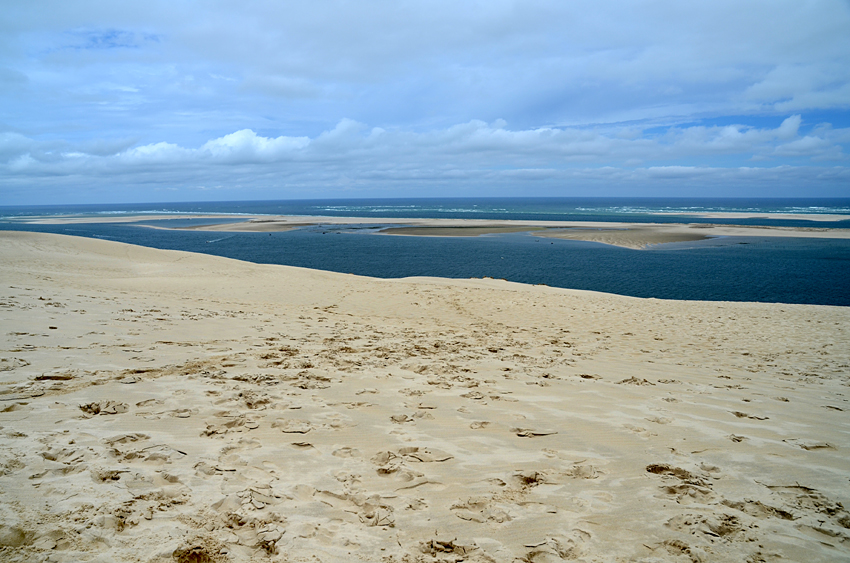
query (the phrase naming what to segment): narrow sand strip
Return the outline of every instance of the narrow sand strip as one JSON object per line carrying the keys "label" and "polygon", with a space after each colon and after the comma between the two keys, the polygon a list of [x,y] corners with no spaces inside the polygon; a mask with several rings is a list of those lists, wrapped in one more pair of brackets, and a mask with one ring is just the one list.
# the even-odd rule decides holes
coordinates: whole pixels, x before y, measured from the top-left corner
{"label": "narrow sand strip", "polygon": [[289,222],[283,223],[274,220],[252,219],[254,220],[229,223],[211,224],[172,228],[175,230],[190,230],[203,231],[226,232],[286,232],[300,227],[316,225],[313,223],[299,223]]}
{"label": "narrow sand strip", "polygon": [[0,340],[0,558],[4,561],[360,561],[364,562],[751,561],[850,561],[850,466],[846,460],[850,441],[850,308],[772,304],[659,301],[486,280],[405,279],[381,280],[48,234],[0,232]]}
{"label": "narrow sand strip", "polygon": [[[245,216],[242,221],[217,223],[185,227],[156,226],[152,228],[232,232],[283,232],[306,226],[323,225],[403,225],[382,229],[378,234],[406,236],[477,236],[493,234],[532,232],[536,236],[596,242],[634,249],[643,249],[651,245],[679,242],[697,241],[722,236],[761,237],[827,238],[850,239],[850,228],[842,229],[815,227],[770,227],[693,223],[687,224],[572,221],[500,221],[469,219],[408,219],[306,216]],[[162,215],[156,216],[82,218],[56,217],[25,221],[34,224],[67,224],[91,222],[100,223],[144,221],[171,219],[233,219],[233,216]],[[797,218],[822,221],[825,216],[815,215],[801,215]],[[847,215],[830,216],[834,220],[848,219]],[[781,215],[763,215],[775,218],[789,218]],[[719,217],[732,214],[713,214]]]}
{"label": "narrow sand strip", "polygon": [[644,249],[652,245],[680,242],[689,242],[705,240],[713,237],[705,235],[701,230],[685,229],[678,225],[668,226],[655,225],[647,227],[634,226],[630,228],[608,229],[553,229],[533,233],[543,237],[594,242],[634,249]]}

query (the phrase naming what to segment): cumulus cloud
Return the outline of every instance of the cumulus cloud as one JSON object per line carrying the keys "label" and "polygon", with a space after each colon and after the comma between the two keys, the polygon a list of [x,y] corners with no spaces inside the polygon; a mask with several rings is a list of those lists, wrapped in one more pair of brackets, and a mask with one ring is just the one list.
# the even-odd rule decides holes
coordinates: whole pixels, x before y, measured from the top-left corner
{"label": "cumulus cloud", "polygon": [[[181,185],[238,182],[246,194],[266,194],[270,187],[285,189],[290,196],[300,193],[337,193],[341,190],[358,190],[365,196],[386,189],[420,190],[423,194],[455,182],[454,195],[473,195],[485,183],[491,186],[525,185],[524,190],[541,188],[547,195],[560,184],[564,195],[590,195],[602,180],[616,184],[606,191],[616,191],[618,186],[672,186],[671,182],[687,182],[688,189],[711,187],[710,181],[722,178],[726,190],[738,183],[734,196],[753,186],[753,179],[776,177],[775,170],[785,170],[781,185],[805,169],[808,179],[833,194],[846,179],[840,166],[824,177],[815,164],[825,160],[847,161],[840,140],[850,140],[849,131],[822,126],[801,134],[802,119],[797,115],[787,117],[775,128],[754,128],[739,126],[672,128],[655,136],[617,129],[544,128],[512,130],[503,122],[472,121],[430,131],[386,130],[345,118],[332,128],[313,136],[263,136],[247,128],[209,140],[195,148],[164,141],[134,146],[113,154],[96,154],[71,146],[59,151],[20,134],[0,134],[0,169],[9,186],[25,180],[36,185],[61,178],[76,182],[84,179],[92,185],[111,182],[134,184],[140,174],[146,184]],[[712,163],[719,153],[739,163],[728,167],[728,174]],[[756,155],[768,160],[764,167],[749,164]]]}
{"label": "cumulus cloud", "polygon": [[350,119],[343,119],[336,126],[313,137],[291,136],[266,137],[245,129],[206,141],[200,147],[190,148],[167,142],[159,142],[132,147],[111,155],[78,149],[65,150],[59,154],[20,134],[8,133],[0,135],[0,156],[8,163],[28,155],[33,166],[40,162],[54,169],[64,159],[86,158],[91,162],[111,163],[115,165],[204,164],[232,165],[269,164],[297,161],[316,163],[344,160],[354,170],[366,159],[390,167],[412,162],[419,166],[433,166],[439,162],[465,163],[523,169],[529,164],[547,163],[562,166],[575,162],[624,165],[630,161],[674,161],[684,159],[705,159],[721,153],[747,159],[757,155],[797,156],[811,158],[842,154],[842,143],[849,140],[848,130],[823,127],[800,136],[801,117],[794,114],[775,128],[760,129],[738,125],[710,127],[670,127],[661,135],[634,134],[630,127],[625,135],[618,129],[541,128],[521,130],[509,130],[502,121],[491,124],[476,120],[442,129],[420,132],[374,128]]}
{"label": "cumulus cloud", "polygon": [[199,149],[198,154],[217,162],[230,163],[267,162],[279,160],[293,151],[306,147],[310,141],[307,137],[286,137],[268,138],[257,135],[253,130],[244,129],[228,135],[208,141]]}

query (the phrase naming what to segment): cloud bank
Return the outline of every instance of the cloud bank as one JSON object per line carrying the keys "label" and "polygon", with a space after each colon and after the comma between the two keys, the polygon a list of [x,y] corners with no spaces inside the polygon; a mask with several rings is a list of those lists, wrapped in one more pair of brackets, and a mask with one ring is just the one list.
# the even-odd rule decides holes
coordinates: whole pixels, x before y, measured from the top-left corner
{"label": "cloud bank", "polygon": [[13,3],[0,16],[0,205],[41,201],[45,194],[68,202],[97,200],[105,195],[127,201],[167,199],[405,195],[728,195],[846,195],[850,85],[850,5],[839,0],[682,3],[670,0],[571,2],[541,0],[480,2],[215,2],[202,5],[152,1],[146,3],[81,0],[77,2]]}
{"label": "cloud bank", "polygon": [[[567,128],[508,129],[502,121],[492,124],[474,121],[423,133],[375,128],[347,119],[314,137],[300,136],[265,137],[247,128],[209,140],[196,148],[161,142],[130,147],[111,154],[99,154],[74,147],[45,143],[16,134],[0,134],[0,154],[5,161],[0,168],[10,194],[19,189],[22,197],[32,184],[102,187],[121,185],[137,189],[154,186],[161,196],[173,189],[188,197],[206,192],[225,197],[275,198],[302,197],[306,193],[329,197],[352,196],[434,195],[564,195],[565,187],[574,189],[573,195],[626,195],[637,189],[648,195],[699,195],[711,186],[718,195],[739,195],[742,186],[780,197],[797,192],[800,185],[841,196],[850,178],[843,146],[850,140],[850,129],[822,128],[803,135],[800,115],[792,115],[770,130],[737,125],[672,127],[650,135],[633,127],[598,130]],[[726,166],[713,165],[719,158],[727,162]]]}

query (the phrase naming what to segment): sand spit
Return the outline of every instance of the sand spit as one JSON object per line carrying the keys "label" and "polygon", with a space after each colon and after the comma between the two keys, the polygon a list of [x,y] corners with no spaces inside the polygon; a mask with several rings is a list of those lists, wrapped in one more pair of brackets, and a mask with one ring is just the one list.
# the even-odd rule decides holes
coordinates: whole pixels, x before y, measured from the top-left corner
{"label": "sand spit", "polygon": [[0,561],[228,562],[232,561],[527,562],[850,561],[850,401],[850,308],[771,304],[660,301],[487,280],[406,279],[381,280],[48,234],[1,232],[0,237],[0,340]]}
{"label": "sand spit", "polygon": [[711,238],[697,231],[693,231],[682,225],[658,225],[640,226],[623,224],[615,227],[569,227],[563,228],[553,227],[543,228],[527,225],[457,226],[448,227],[440,226],[392,227],[381,230],[382,234],[413,236],[446,236],[461,237],[524,232],[540,237],[595,242],[632,249],[644,249],[652,245],[676,242],[685,242],[705,240]]}
{"label": "sand spit", "polygon": [[410,236],[439,236],[462,237],[524,232],[529,232],[539,229],[533,226],[527,225],[483,225],[471,224],[462,226],[437,226],[393,227],[383,229],[379,232],[383,234]]}
{"label": "sand spit", "polygon": [[64,215],[29,217],[18,217],[12,219],[27,224],[70,224],[93,223],[135,223],[141,221],[178,220],[195,219],[230,220],[237,219],[252,220],[255,216],[240,216],[232,214],[202,214],[192,213],[150,214],[128,213],[129,214],[91,216],[85,215]]}
{"label": "sand spit", "polygon": [[234,223],[228,223],[201,225],[174,228],[177,230],[189,230],[206,231],[229,232],[286,232],[300,227],[316,225],[313,223],[282,222],[270,219],[254,219],[247,221],[242,221]]}
{"label": "sand spit", "polygon": [[[377,234],[404,236],[476,236],[511,233],[528,232],[536,236],[595,242],[633,249],[644,249],[652,245],[674,242],[698,241],[718,237],[789,237],[850,239],[850,229],[812,227],[776,227],[691,223],[685,224],[570,221],[500,221],[469,219],[419,219],[301,216],[245,216],[241,221],[182,227],[157,226],[153,228],[231,232],[284,232],[300,227],[319,225],[335,226],[398,225],[381,229]],[[154,216],[82,218],[78,217],[49,217],[25,222],[41,224],[66,224],[88,222],[128,222],[143,220],[202,218],[232,220],[234,216],[196,216]],[[815,221],[848,219],[847,216],[801,215],[797,216],[769,215],[763,217],[809,219]],[[713,214],[720,218],[737,214]]]}
{"label": "sand spit", "polygon": [[702,233],[701,229],[679,225],[654,225],[645,227],[633,225],[625,228],[596,228],[550,229],[533,233],[536,235],[548,238],[555,238],[593,242],[634,249],[644,249],[652,245],[680,242],[691,242],[705,240],[713,238]]}
{"label": "sand spit", "polygon": [[645,249],[649,246],[677,242],[690,242],[730,236],[741,237],[767,236],[772,237],[839,238],[850,238],[850,229],[831,229],[812,227],[799,228],[700,224],[651,224],[596,222],[534,222],[524,223],[516,222],[488,223],[469,220],[464,223],[444,224],[435,222],[406,227],[391,227],[380,230],[381,234],[412,236],[453,236],[457,237],[524,232],[541,237],[595,242],[632,249]]}
{"label": "sand spit", "polygon": [[751,213],[745,212],[709,212],[692,214],[680,213],[672,213],[664,215],[681,215],[694,217],[726,219],[733,218],[738,219],[745,218],[760,218],[814,221],[822,222],[845,221],[850,220],[850,215],[842,214],[826,214],[804,213],[761,213],[755,212]]}

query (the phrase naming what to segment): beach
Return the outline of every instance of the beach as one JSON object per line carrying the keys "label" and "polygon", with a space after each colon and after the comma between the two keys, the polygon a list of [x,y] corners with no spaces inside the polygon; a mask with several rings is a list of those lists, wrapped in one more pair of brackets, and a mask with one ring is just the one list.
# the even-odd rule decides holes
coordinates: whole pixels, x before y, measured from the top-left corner
{"label": "beach", "polygon": [[[850,561],[849,463],[850,308],[808,305],[655,300],[482,279],[378,279],[43,233],[0,232],[2,351],[0,355],[0,559],[7,561],[285,561],[478,562],[639,561],[643,562]],[[477,228],[547,228],[548,233],[639,248],[675,237],[716,235],[718,226],[555,225],[490,221]],[[321,223],[309,217],[254,221],[257,229]],[[418,228],[468,228],[471,222],[403,221]],[[794,229],[795,236],[835,236],[845,230]],[[788,229],[731,226],[764,236]]]}

